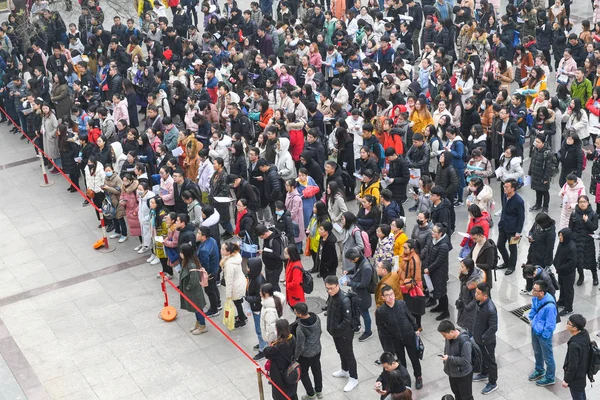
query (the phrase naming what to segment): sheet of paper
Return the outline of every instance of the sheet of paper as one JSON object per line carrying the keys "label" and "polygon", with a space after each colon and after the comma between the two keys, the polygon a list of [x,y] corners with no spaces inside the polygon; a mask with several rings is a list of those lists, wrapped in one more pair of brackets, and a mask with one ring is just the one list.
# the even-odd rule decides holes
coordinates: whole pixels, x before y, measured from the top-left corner
{"label": "sheet of paper", "polygon": [[459,232],[457,231],[456,233],[463,237],[468,238],[470,238],[470,235],[467,233],[463,232]]}
{"label": "sheet of paper", "polygon": [[216,202],[223,203],[227,203],[235,201],[236,200],[229,197],[215,197],[213,198]]}
{"label": "sheet of paper", "polygon": [[336,232],[341,233],[342,233],[343,229],[341,225],[338,223],[333,223],[333,227]]}
{"label": "sheet of paper", "polygon": [[531,186],[531,176],[529,175],[525,175],[524,178],[524,185],[527,186]]}
{"label": "sheet of paper", "polygon": [[425,283],[427,288],[428,289],[430,293],[434,291],[435,290],[430,277],[428,274],[423,274]]}
{"label": "sheet of paper", "polygon": [[180,147],[178,147],[172,150],[172,154],[174,157],[178,157],[183,155],[184,153],[183,149]]}
{"label": "sheet of paper", "polygon": [[159,243],[163,243],[164,241],[164,237],[160,236],[155,236],[154,241],[155,239],[155,242]]}

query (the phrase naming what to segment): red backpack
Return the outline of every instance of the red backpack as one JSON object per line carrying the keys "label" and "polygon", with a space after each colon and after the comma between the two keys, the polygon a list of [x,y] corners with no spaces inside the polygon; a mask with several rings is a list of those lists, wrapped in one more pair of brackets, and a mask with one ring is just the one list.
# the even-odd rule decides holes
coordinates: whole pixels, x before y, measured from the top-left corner
{"label": "red backpack", "polygon": [[367,232],[361,230],[357,227],[353,229],[352,233],[353,237],[356,231],[360,231],[361,236],[364,248],[363,255],[368,258],[372,256],[372,250],[371,246]]}

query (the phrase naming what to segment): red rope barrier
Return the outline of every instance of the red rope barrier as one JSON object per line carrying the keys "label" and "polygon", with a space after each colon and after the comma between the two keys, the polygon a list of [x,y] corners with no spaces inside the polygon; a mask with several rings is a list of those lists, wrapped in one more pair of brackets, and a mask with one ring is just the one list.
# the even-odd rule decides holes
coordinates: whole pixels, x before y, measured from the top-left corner
{"label": "red rope barrier", "polygon": [[[273,387],[275,387],[287,400],[291,400],[291,399],[270,377],[264,370],[257,361],[256,361],[239,345],[219,326],[210,318],[194,303],[184,294],[180,291],[178,287],[174,285],[171,281],[165,278],[164,272],[160,272],[162,280],[170,285],[190,304],[191,304],[196,311],[203,315],[206,320],[216,329],[232,344],[247,358],[252,362],[257,369],[260,369],[260,372],[266,377]],[[166,296],[166,289],[165,294]]]}

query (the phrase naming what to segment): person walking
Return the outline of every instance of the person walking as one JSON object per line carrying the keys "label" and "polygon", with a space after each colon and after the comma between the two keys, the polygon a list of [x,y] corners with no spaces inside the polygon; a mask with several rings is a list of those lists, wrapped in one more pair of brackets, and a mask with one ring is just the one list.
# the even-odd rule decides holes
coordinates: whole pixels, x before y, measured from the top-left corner
{"label": "person walking", "polygon": [[444,364],[444,372],[448,375],[451,389],[456,399],[463,400],[473,400],[472,389],[472,384],[473,370],[471,360],[472,347],[468,332],[464,331],[459,331],[452,322],[445,320],[438,325],[437,331],[444,337],[445,341],[444,353],[440,358]]}
{"label": "person walking", "polygon": [[[535,360],[535,369],[528,377],[529,381],[536,381],[536,385],[541,386],[547,386],[555,384],[555,364],[553,350],[552,336],[556,327],[557,307],[554,297],[548,293],[548,286],[546,282],[538,280],[534,282],[532,303],[532,307],[528,316],[531,323],[531,329],[532,343]],[[547,366],[544,371],[544,364]]]}
{"label": "person walking", "polygon": [[415,382],[415,389],[420,390],[423,386],[421,368],[416,345],[416,337],[419,328],[414,317],[408,309],[405,302],[401,300],[396,300],[394,290],[391,286],[386,285],[380,290],[384,299],[384,304],[378,307],[375,313],[375,317],[380,341],[384,350],[396,354],[401,364],[407,369],[405,349],[409,357],[414,370]]}
{"label": "person walking", "polygon": [[[196,319],[196,323],[190,330],[193,335],[198,335],[206,333],[207,329],[204,316],[193,307],[195,305],[202,310],[206,304],[204,290],[200,282],[200,271],[201,265],[194,251],[194,247],[190,243],[185,243],[180,246],[179,250],[181,263],[181,268],[179,280],[179,289],[183,295],[180,296],[180,309],[195,313]],[[191,302],[190,304],[183,296],[184,294]]]}
{"label": "person walking", "polygon": [[477,307],[472,331],[475,342],[480,348],[482,353],[482,368],[481,372],[473,377],[473,382],[489,381],[480,393],[485,395],[489,394],[498,389],[497,381],[498,377],[497,363],[495,358],[496,338],[496,333],[498,329],[498,316],[496,307],[490,297],[490,286],[487,282],[478,283],[475,293],[475,298],[477,302]]}
{"label": "person walking", "polygon": [[564,376],[562,386],[569,389],[573,400],[586,400],[586,395],[585,391],[586,383],[586,373],[588,368],[590,345],[590,337],[588,332],[585,328],[586,324],[586,320],[581,314],[571,314],[565,328],[572,335],[567,344],[567,352],[563,366]]}
{"label": "person walking", "polygon": [[353,339],[354,333],[352,327],[352,311],[351,300],[340,288],[338,277],[335,275],[330,275],[325,278],[325,287],[329,296],[327,302],[327,331],[332,337],[341,361],[341,369],[333,373],[333,377],[340,378],[348,378],[348,381],[344,387],[344,392],[351,392],[358,384],[357,363],[353,351]]}
{"label": "person walking", "polygon": [[[525,207],[523,199],[516,193],[518,185],[517,181],[508,178],[503,184],[503,188],[506,198],[502,211],[501,218],[498,224],[499,233],[497,242],[498,250],[504,263],[497,268],[500,269],[506,269],[505,275],[510,275],[514,272],[517,260],[517,250],[523,228],[525,215]],[[507,240],[509,244],[510,258],[506,248]]]}
{"label": "person walking", "polygon": [[[297,319],[295,357],[301,368],[301,380],[307,394],[302,396],[301,400],[308,400],[318,398],[322,398],[323,383],[320,358],[321,358],[321,322],[319,316],[312,312],[309,312],[307,304],[303,302],[295,303],[293,308]],[[308,373],[309,369],[311,370],[315,383],[313,387],[310,377]]]}

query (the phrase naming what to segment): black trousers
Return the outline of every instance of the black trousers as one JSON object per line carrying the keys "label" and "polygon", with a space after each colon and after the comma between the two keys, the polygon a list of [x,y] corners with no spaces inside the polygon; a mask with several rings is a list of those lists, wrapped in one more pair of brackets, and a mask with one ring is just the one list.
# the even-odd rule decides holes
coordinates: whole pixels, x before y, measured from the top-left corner
{"label": "black trousers", "polygon": [[418,357],[416,345],[416,338],[411,339],[407,344],[402,338],[390,337],[380,337],[384,351],[396,354],[401,364],[407,369],[405,349],[407,352],[414,370],[414,376],[417,378],[421,376],[422,372],[419,358]]}
{"label": "black trousers", "polygon": [[489,379],[489,383],[493,385],[497,383],[498,376],[498,372],[497,365],[495,357],[495,351],[496,343],[488,344],[484,344],[478,343],[482,353],[483,362],[482,365],[482,374],[488,375]]}
{"label": "black trousers", "polygon": [[449,377],[450,386],[456,400],[473,400],[472,389],[472,378],[473,374],[472,372],[466,376],[457,378]]}
{"label": "black trousers", "polygon": [[[121,218],[113,220],[114,225],[115,229],[115,233],[121,234],[123,236],[127,236],[127,225],[125,219],[125,217],[121,217]],[[172,268],[171,270],[171,275],[172,273]],[[163,270],[164,272],[164,267]]]}
{"label": "black trousers", "polygon": [[269,269],[265,267],[265,278],[267,282],[272,284],[275,291],[280,291],[279,280],[283,267],[282,265],[281,267],[280,267],[276,269]]}
{"label": "black trousers", "polygon": [[576,273],[571,273],[573,274],[563,276],[559,275],[558,277],[558,281],[560,289],[559,294],[559,300],[564,307],[568,311],[573,311],[574,288]]}
{"label": "black trousers", "polygon": [[[103,207],[102,206],[102,203],[105,197],[105,196],[104,192],[96,192],[92,200],[95,205],[99,208]],[[95,210],[97,217],[98,220],[100,220],[100,215],[98,211],[96,210]]]}
{"label": "black trousers", "polygon": [[498,250],[503,260],[503,262],[508,269],[514,270],[516,265],[517,259],[517,244],[509,244],[510,257],[506,248],[506,244],[510,243],[510,239],[516,234],[513,232],[507,232],[502,229],[499,229],[499,232],[497,244]]}
{"label": "black trousers", "polygon": [[[316,355],[311,357],[305,357],[303,356],[299,357],[298,362],[301,368],[301,380],[306,392],[307,396],[314,396],[316,392],[321,394],[323,387],[322,373],[320,360],[321,352]],[[313,377],[315,382],[314,389],[310,377],[308,373],[309,369],[312,370]]]}
{"label": "black trousers", "polygon": [[237,300],[233,300],[233,302],[236,308],[237,314],[237,319],[239,319],[241,321],[246,321],[247,319],[246,315],[244,313],[242,303],[243,305],[243,299],[239,299]]}
{"label": "black trousers", "polygon": [[358,379],[357,368],[357,363],[353,351],[353,341],[354,335],[350,331],[347,336],[335,337],[333,338],[336,350],[340,356],[341,362],[341,367],[343,371],[348,371],[351,378]]}
{"label": "black trousers", "polygon": [[205,291],[209,299],[210,306],[209,309],[210,312],[216,312],[221,302],[220,299],[220,294],[217,285],[217,278],[209,278],[208,285],[205,289]]}
{"label": "black trousers", "polygon": [[536,200],[535,205],[537,206],[546,207],[546,209],[549,205],[550,197],[549,191],[541,191],[535,190],[536,196]]}
{"label": "black trousers", "polygon": [[[159,258],[162,267],[165,274],[173,275],[173,271],[172,267],[168,266],[168,259],[166,258]],[[118,226],[117,224],[116,226]]]}

